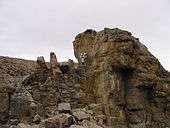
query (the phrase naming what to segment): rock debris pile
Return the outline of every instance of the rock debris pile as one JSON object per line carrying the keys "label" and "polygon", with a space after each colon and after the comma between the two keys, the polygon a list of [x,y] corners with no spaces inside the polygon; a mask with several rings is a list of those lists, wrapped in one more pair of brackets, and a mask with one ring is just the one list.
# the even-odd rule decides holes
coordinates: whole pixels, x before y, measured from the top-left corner
{"label": "rock debris pile", "polygon": [[52,51],[50,54],[50,62],[45,62],[44,56],[38,57],[36,61],[31,61],[6,57],[0,57],[0,124],[0,128],[170,128],[170,73],[163,68],[160,63],[137,38],[133,37],[131,33],[117,28],[113,29],[105,28],[104,30],[97,32],[90,29],[82,33],[78,34],[73,42],[75,56],[79,63],[75,63],[72,59],[65,62],[58,62],[56,55]]}

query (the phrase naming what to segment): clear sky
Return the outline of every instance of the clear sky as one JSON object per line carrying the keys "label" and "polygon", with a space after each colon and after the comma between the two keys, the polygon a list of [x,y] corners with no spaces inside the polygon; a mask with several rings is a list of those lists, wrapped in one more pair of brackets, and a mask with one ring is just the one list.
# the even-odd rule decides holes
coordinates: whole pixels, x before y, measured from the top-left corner
{"label": "clear sky", "polygon": [[43,55],[48,61],[49,57],[49,52],[53,51],[57,54],[59,61],[65,61],[69,59],[69,58],[74,59],[73,49],[72,46],[72,42],[77,34],[89,28],[97,30],[101,30],[105,27],[115,28],[116,27],[127,30],[133,33],[133,35],[139,38],[141,42],[145,44],[154,55],[159,59],[162,64],[166,69],[170,70],[170,0],[0,0],[0,55],[2,56],[21,57],[19,58],[31,59],[35,60],[37,56]]}

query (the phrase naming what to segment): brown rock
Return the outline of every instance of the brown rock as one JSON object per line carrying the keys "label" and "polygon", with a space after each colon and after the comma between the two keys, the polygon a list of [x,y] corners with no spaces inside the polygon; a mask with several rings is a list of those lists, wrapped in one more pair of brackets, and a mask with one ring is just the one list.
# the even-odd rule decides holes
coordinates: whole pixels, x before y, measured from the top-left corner
{"label": "brown rock", "polygon": [[85,120],[83,120],[82,125],[83,127],[88,128],[101,128],[103,127],[99,126],[92,122]]}
{"label": "brown rock", "polygon": [[3,122],[7,121],[9,114],[9,94],[7,93],[0,93],[0,122]]}
{"label": "brown rock", "polygon": [[53,75],[56,77],[60,74],[61,74],[61,71],[59,67],[59,62],[58,64],[57,58],[54,52],[51,52],[50,55],[50,64]]}
{"label": "brown rock", "polygon": [[[11,125],[14,127],[39,128],[47,127],[51,128],[60,127],[76,127],[93,128],[97,127],[134,128],[163,128],[170,127],[170,73],[164,69],[160,63],[137,38],[133,37],[131,33],[117,28],[113,29],[106,28],[103,30],[98,32],[89,29],[84,32],[77,35],[73,43],[74,47],[74,52],[78,62],[77,64],[71,60],[59,63],[54,53],[50,53],[50,62],[45,62],[44,57],[38,57],[37,62],[19,59],[4,57],[0,57],[0,101],[0,123],[7,123],[2,125],[2,127],[7,127]],[[76,120],[70,115],[63,113],[69,113],[78,119]],[[39,115],[43,118],[41,120],[35,115]],[[24,123],[17,126],[18,122],[22,122]],[[37,125],[32,125],[34,121]]]}
{"label": "brown rock", "polygon": [[70,128],[86,128],[80,125],[71,125]]}
{"label": "brown rock", "polygon": [[44,57],[42,55],[41,57],[37,57],[37,62],[39,66],[46,69],[47,68]]}
{"label": "brown rock", "polygon": [[[152,116],[156,118],[159,114],[160,120],[156,119],[156,123],[160,121],[164,123],[169,126],[168,122],[164,116],[165,112],[161,111],[165,108],[166,101],[164,98],[170,94],[169,86],[170,74],[162,67],[160,63],[148,50],[144,45],[140,43],[138,39],[134,37],[128,32],[117,28],[113,29],[105,28],[104,30],[97,32],[92,30],[88,30],[84,32],[77,35],[73,43],[74,47],[74,53],[80,64],[81,62],[81,53],[87,53],[86,62],[86,68],[85,73],[87,77],[81,80],[81,87],[84,93],[93,95],[97,104],[102,104],[102,114],[106,115],[106,124],[109,125],[128,125],[129,121],[136,124],[130,127],[147,127],[154,127],[155,125],[151,126],[152,122],[154,122]],[[90,98],[86,97],[88,99],[89,103],[92,102]],[[143,122],[148,122],[144,125]],[[165,127],[163,125],[159,127]],[[150,105],[151,102],[153,106]]]}
{"label": "brown rock", "polygon": [[42,119],[38,114],[36,114],[33,120],[34,123],[40,123]]}
{"label": "brown rock", "polygon": [[73,124],[73,117],[71,115],[67,114],[59,114],[61,115],[57,115],[51,118],[46,119],[45,122],[45,128],[55,128],[64,127],[68,127]]}

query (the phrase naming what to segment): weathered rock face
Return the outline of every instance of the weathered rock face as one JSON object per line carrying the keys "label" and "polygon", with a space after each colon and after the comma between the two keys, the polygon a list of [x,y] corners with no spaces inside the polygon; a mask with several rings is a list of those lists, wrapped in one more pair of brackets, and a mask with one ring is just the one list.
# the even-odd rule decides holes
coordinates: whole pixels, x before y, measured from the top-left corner
{"label": "weathered rock face", "polygon": [[130,32],[118,29],[113,29],[105,28],[104,30],[97,32],[93,30],[88,30],[76,36],[74,43],[73,41],[75,55],[79,63],[76,63],[71,60],[59,63],[54,52],[50,53],[50,62],[46,63],[43,57],[38,57],[37,62],[0,57],[0,83],[0,126],[4,128],[60,128],[105,128],[109,127],[120,128],[166,128],[170,127],[170,73],[165,70],[158,61],[138,39],[132,36]]}
{"label": "weathered rock face", "polygon": [[[163,68],[159,62],[148,50],[145,46],[140,43],[138,39],[132,36],[129,32],[118,29],[113,29],[105,28],[103,31],[97,32],[92,30],[88,30],[78,35],[73,43],[74,45],[75,56],[81,64],[81,53],[87,53],[87,56],[85,64],[86,74],[87,78],[81,83],[84,88],[84,92],[88,94],[90,93],[98,104],[102,104],[103,110],[104,108],[103,114],[106,115],[106,124],[112,126],[119,126],[117,125],[126,126],[132,128],[143,127],[141,128],[150,127],[170,127],[169,120],[169,103],[168,99],[170,91],[170,74]],[[90,97],[89,102],[94,102]]]}
{"label": "weathered rock face", "polygon": [[8,121],[9,116],[10,102],[10,98],[11,96],[14,92],[16,87],[21,84],[25,76],[27,76],[29,73],[34,72],[35,68],[36,62],[32,61],[28,61],[26,60],[13,58],[5,57],[0,56],[0,102],[0,123],[4,123]]}

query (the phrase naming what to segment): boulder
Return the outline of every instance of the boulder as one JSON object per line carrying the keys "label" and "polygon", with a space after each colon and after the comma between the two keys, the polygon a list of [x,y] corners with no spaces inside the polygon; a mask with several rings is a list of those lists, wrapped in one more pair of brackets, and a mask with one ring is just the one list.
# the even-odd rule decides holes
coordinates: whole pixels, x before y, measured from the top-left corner
{"label": "boulder", "polygon": [[47,69],[47,64],[46,66],[45,60],[43,56],[39,56],[41,57],[37,57],[37,62],[40,67],[43,68]]}
{"label": "boulder", "polygon": [[10,105],[10,116],[13,118],[18,119],[21,121],[19,122],[23,122],[27,121],[26,122],[31,120],[32,116],[34,116],[36,109],[36,104],[35,104],[31,94],[23,87],[22,86],[18,88],[14,95],[11,96]]}
{"label": "boulder", "polygon": [[61,114],[57,115],[51,118],[49,118],[44,121],[45,123],[45,128],[57,128],[64,127],[68,127],[73,124],[73,117],[71,115],[67,114]]}

